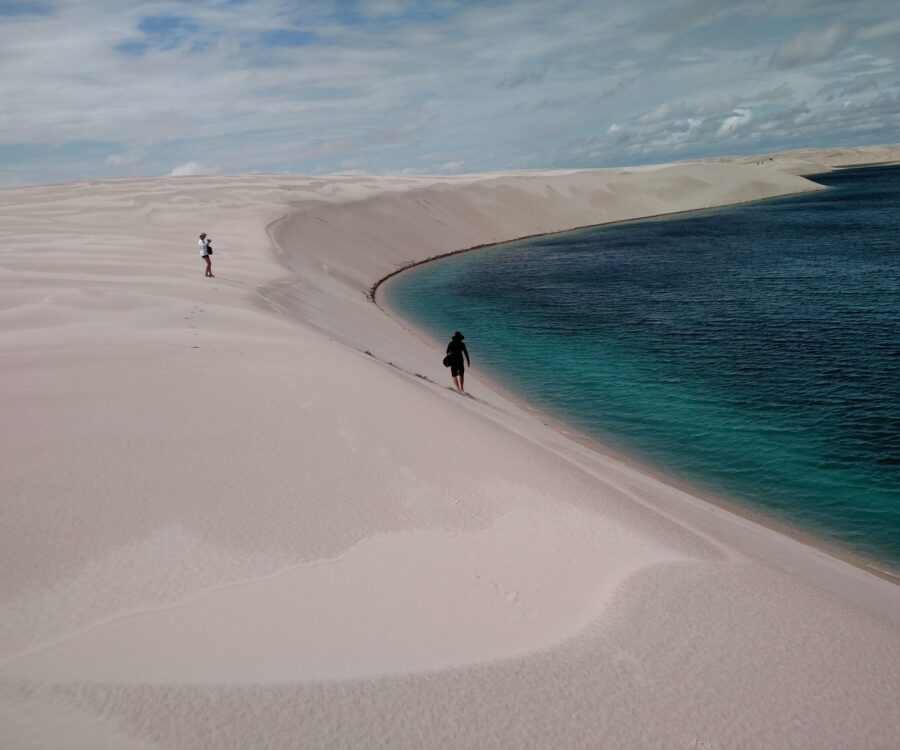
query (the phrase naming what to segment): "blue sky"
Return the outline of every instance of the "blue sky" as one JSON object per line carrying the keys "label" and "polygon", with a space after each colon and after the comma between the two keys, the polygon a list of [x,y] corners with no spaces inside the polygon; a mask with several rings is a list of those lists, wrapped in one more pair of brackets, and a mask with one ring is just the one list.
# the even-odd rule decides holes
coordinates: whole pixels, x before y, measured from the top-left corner
{"label": "blue sky", "polygon": [[265,172],[398,174],[447,173],[529,168],[615,166],[810,146],[854,145],[900,141],[900,17],[895,0],[731,0],[461,1],[349,0],[316,2],[271,0],[84,0],[0,1],[0,185],[144,175]]}

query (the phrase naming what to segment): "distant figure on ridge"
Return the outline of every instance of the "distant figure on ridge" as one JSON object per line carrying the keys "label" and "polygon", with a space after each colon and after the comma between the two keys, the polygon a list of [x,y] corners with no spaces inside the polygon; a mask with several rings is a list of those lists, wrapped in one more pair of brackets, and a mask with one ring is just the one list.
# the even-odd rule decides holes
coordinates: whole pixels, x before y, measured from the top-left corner
{"label": "distant figure on ridge", "polygon": [[463,341],[464,337],[461,332],[456,331],[453,335],[447,347],[446,352],[448,356],[452,379],[456,387],[460,392],[464,392],[464,375],[465,367],[463,359],[463,355],[465,355],[465,361],[470,365],[469,353]]}
{"label": "distant figure on ridge", "polygon": [[206,265],[205,277],[214,277],[211,266],[211,259],[210,257],[213,252],[211,245],[211,239],[207,239],[207,234],[204,232],[199,235],[199,243],[201,250],[201,256],[204,260]]}

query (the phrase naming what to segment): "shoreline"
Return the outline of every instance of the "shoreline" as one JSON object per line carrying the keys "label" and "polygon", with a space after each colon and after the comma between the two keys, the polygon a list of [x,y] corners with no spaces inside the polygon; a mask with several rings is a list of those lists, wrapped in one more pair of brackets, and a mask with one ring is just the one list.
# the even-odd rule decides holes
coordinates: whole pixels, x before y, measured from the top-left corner
{"label": "shoreline", "polygon": [[[781,519],[743,503],[699,488],[687,479],[683,479],[590,435],[562,418],[542,409],[505,384],[475,369],[479,382],[533,415],[549,428],[601,456],[621,463],[686,494],[753,523],[757,524],[822,553],[900,586],[900,569],[858,552],[837,542],[832,541],[787,520]],[[436,349],[441,350],[441,343],[390,305],[383,294],[379,299],[376,293],[403,272],[429,263],[462,254],[519,242],[538,237],[579,231],[588,228],[696,213],[696,211],[684,211],[677,214],[667,214],[610,222],[540,235],[533,235],[499,243],[492,243],[453,251],[412,263],[381,278],[370,288],[369,299],[380,310],[416,335],[432,344]],[[767,198],[760,201],[747,201],[717,208],[726,208],[774,199]]]}
{"label": "shoreline", "polygon": [[[526,235],[509,240],[481,244],[441,253],[424,259],[410,262],[380,278],[370,286],[367,295],[368,299],[377,305],[377,292],[384,283],[407,270],[429,263],[458,255],[542,237],[547,237],[601,227],[611,226],[658,219],[676,218],[704,211],[732,208],[737,206],[748,205],[804,194],[802,191],[793,193],[748,200],[728,204],[656,214],[583,225],[570,228]],[[828,186],[820,186],[820,190],[829,190]],[[805,175],[810,178],[816,175]]]}

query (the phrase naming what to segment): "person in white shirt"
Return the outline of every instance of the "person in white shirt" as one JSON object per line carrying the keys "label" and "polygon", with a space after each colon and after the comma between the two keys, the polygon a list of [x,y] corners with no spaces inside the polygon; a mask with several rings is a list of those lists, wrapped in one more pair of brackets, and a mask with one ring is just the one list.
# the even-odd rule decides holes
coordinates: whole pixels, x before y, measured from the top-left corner
{"label": "person in white shirt", "polygon": [[211,266],[211,255],[213,252],[211,245],[211,239],[207,239],[207,234],[204,232],[199,235],[199,243],[201,250],[201,256],[204,260],[206,265],[205,277],[214,277]]}

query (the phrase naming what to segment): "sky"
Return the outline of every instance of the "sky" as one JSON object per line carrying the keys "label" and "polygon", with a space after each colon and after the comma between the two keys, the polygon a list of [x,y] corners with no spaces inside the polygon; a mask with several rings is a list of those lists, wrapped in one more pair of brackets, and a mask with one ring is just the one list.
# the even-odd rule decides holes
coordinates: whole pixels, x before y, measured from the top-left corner
{"label": "sky", "polygon": [[0,186],[137,176],[249,173],[356,174],[447,174],[514,169],[625,166],[718,155],[751,154],[801,147],[900,142],[900,7],[895,0],[303,0],[0,0]]}

